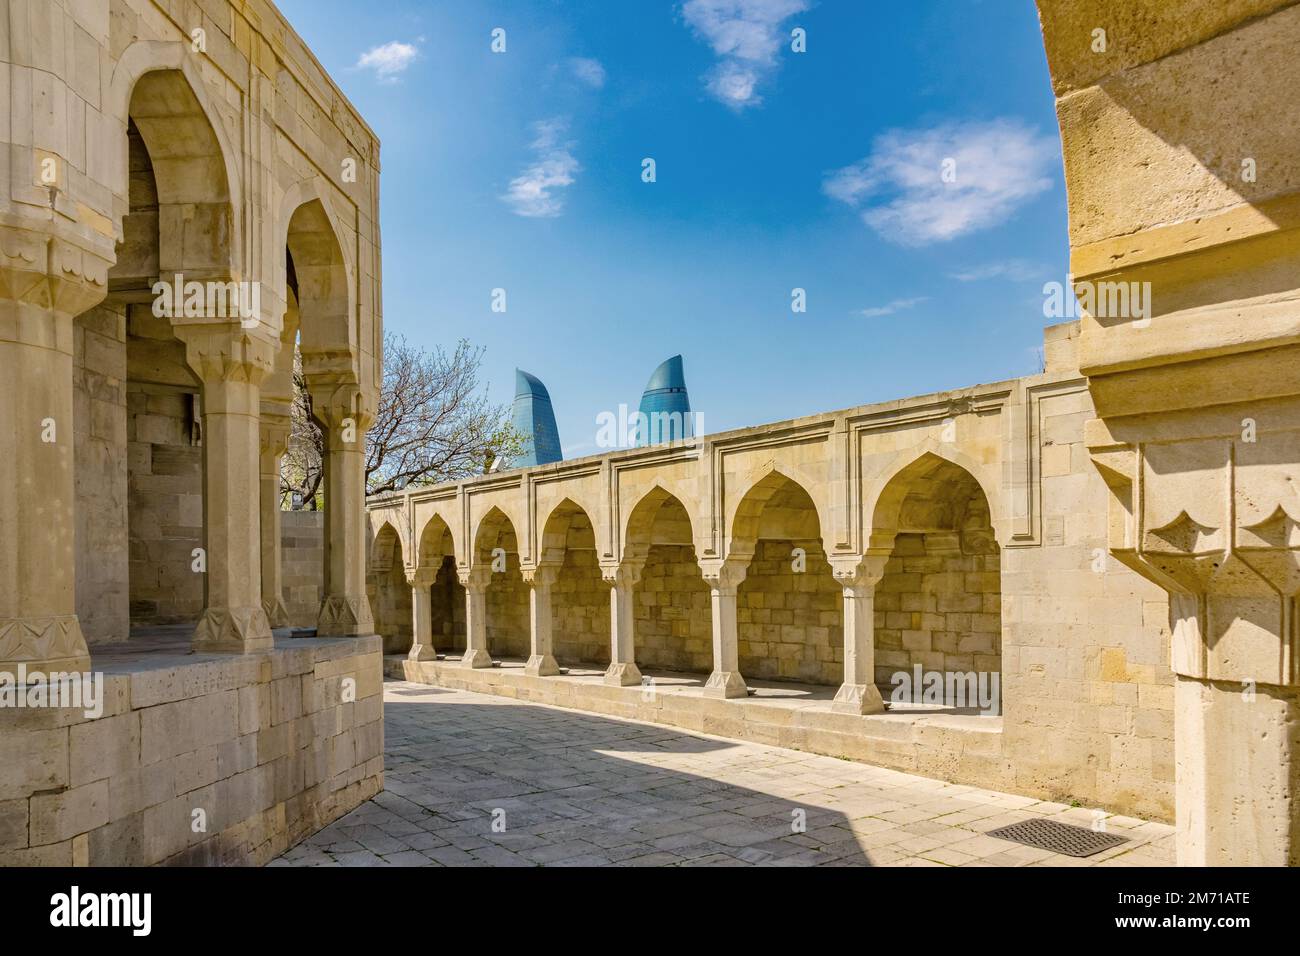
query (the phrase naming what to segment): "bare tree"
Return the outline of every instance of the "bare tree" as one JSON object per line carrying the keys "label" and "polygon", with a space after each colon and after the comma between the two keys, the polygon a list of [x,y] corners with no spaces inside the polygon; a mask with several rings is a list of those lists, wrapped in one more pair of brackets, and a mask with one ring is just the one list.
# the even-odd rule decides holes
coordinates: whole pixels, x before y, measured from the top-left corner
{"label": "bare tree", "polygon": [[[373,494],[401,489],[409,485],[434,484],[486,472],[498,457],[506,463],[523,452],[525,440],[506,419],[507,406],[491,404],[479,380],[482,351],[461,340],[450,354],[438,347],[428,351],[408,344],[403,337],[385,333],[383,381],[376,416],[366,439],[366,491]],[[295,391],[289,446],[281,473],[281,489],[288,505],[314,510],[321,503],[323,436],[312,416],[311,399],[305,385],[299,354],[295,356]]]}

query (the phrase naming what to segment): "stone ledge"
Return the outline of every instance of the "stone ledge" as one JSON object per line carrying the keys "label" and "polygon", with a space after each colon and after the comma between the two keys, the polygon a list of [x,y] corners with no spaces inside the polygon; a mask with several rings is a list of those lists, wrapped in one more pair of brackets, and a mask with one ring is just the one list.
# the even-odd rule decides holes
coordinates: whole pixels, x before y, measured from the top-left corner
{"label": "stone ledge", "polygon": [[[0,865],[148,865],[155,864],[260,865],[379,792],[383,786],[382,641],[374,635],[355,638],[279,639],[271,651],[248,655],[191,654],[169,633],[93,652],[92,670],[103,675],[107,705],[103,716],[88,719],[81,710],[0,708],[0,761],[7,769],[0,781]],[[196,810],[203,810],[207,828],[195,834],[192,824]],[[355,679],[354,694],[342,694],[344,677]]]}
{"label": "stone ledge", "polygon": [[462,667],[458,661],[411,661],[401,656],[384,657],[384,672],[387,677],[529,701],[853,760],[959,783],[1010,791],[1015,781],[1010,762],[1002,757],[1002,717],[910,711],[858,716],[830,712],[830,687],[825,700],[800,698],[801,685],[769,685],[756,688],[759,696],[730,700],[706,698],[688,675],[672,675],[670,683],[656,683],[653,700],[644,700],[645,688],[604,685],[597,671],[541,677],[526,676],[521,662],[505,662],[499,667],[472,669]]}

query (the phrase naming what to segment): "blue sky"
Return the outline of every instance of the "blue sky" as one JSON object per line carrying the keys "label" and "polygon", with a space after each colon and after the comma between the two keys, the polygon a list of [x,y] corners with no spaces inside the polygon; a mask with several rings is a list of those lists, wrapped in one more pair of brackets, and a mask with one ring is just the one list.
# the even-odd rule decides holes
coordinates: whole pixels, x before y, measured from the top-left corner
{"label": "blue sky", "polygon": [[[616,2],[278,0],[278,5],[381,138],[385,325],[421,345],[452,347],[460,337],[486,349],[483,373],[494,401],[512,399],[516,365],[537,374],[549,387],[567,457],[595,453],[598,413],[636,405],[645,382],[662,359],[681,352],[693,404],[708,433],[1038,371],[1045,281],[1065,281],[1068,251],[1059,139],[1037,15],[1032,0],[919,0],[895,4],[823,0],[621,0]],[[806,289],[807,312],[790,310],[794,288]],[[490,311],[495,288],[506,289],[506,313]],[[806,53],[791,50],[793,29],[805,30]],[[646,157],[655,159],[656,182],[641,181]],[[505,30],[505,53],[490,50],[496,28]]]}

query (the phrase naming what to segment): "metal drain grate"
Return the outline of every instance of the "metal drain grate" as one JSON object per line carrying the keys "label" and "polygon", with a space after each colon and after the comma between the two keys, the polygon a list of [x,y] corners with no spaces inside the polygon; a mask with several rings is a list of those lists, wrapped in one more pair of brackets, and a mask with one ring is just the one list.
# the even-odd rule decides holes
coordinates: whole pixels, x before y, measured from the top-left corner
{"label": "metal drain grate", "polygon": [[985,835],[1073,857],[1086,857],[1130,841],[1127,838],[1079,826],[1041,819],[1030,819],[989,831]]}

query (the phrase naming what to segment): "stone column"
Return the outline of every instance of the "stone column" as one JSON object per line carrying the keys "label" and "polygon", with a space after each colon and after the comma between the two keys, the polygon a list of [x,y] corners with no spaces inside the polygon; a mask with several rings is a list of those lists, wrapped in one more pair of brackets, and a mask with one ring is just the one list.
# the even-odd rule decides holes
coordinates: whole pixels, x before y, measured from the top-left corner
{"label": "stone column", "polygon": [[530,656],[525,668],[525,673],[530,676],[553,676],[559,674],[559,667],[553,655],[553,621],[551,603],[551,589],[557,578],[560,570],[559,565],[543,565],[537,568],[521,570],[522,576],[529,589]]}
{"label": "stone column", "polygon": [[488,649],[486,622],[486,592],[491,576],[490,568],[483,566],[460,572],[459,579],[466,592],[466,635],[467,647],[461,663],[468,668],[484,668],[493,666]]}
{"label": "stone column", "polygon": [[[1300,430],[1134,444],[1106,441],[1114,435],[1095,427],[1092,456],[1112,492],[1110,550],[1116,559],[1166,590],[1170,596],[1174,728],[1176,849],[1180,866],[1300,866],[1300,629],[1296,626],[1300,583],[1300,524],[1287,511],[1296,509],[1294,477],[1300,468]],[[1140,491],[1142,508],[1130,507]]]}
{"label": "stone column", "polygon": [[436,660],[432,631],[431,585],[435,574],[426,569],[419,569],[407,574],[412,590],[412,607],[413,619],[412,646],[407,659],[414,661],[429,661]]}
{"label": "stone column", "polygon": [[613,686],[633,686],[642,684],[642,676],[634,661],[634,608],[635,586],[640,581],[643,565],[626,563],[621,565],[602,569],[603,578],[610,586],[611,626],[611,662],[604,676],[604,683]]}
{"label": "stone column", "polygon": [[308,373],[307,380],[314,416],[324,435],[326,448],[324,470],[327,552],[326,593],[318,616],[317,631],[320,636],[348,636],[374,633],[374,623],[366,592],[365,493],[365,434],[373,419],[368,399],[359,386],[315,377]]}
{"label": "stone column", "polygon": [[237,324],[206,324],[177,325],[176,332],[185,343],[188,362],[202,386],[206,585],[206,606],[193,638],[194,650],[249,652],[268,650],[273,644],[269,622],[262,604],[259,465],[260,449],[260,382],[272,365],[278,343],[258,331],[241,329]]}
{"label": "stone column", "polygon": [[834,573],[843,590],[844,680],[831,705],[831,711],[852,714],[872,714],[884,712],[885,706],[874,681],[874,592],[883,575],[889,554],[867,556],[847,566],[836,567]]}
{"label": "stone column", "polygon": [[92,307],[105,296],[107,263],[47,236],[11,227],[0,228],[0,386],[6,406],[0,414],[0,580],[0,675],[17,675],[20,664],[29,672],[87,670],[89,653],[75,612],[73,362],[74,316]]}
{"label": "stone column", "polygon": [[268,411],[263,402],[260,429],[260,541],[262,604],[272,628],[288,626],[289,622],[283,599],[282,579],[280,475],[282,459],[287,449],[289,430],[289,419]]}
{"label": "stone column", "polygon": [[737,618],[736,612],[738,588],[746,576],[747,563],[724,561],[702,565],[703,576],[711,590],[713,649],[713,669],[704,688],[705,696],[719,698],[741,698],[748,696],[748,688],[739,670]]}

